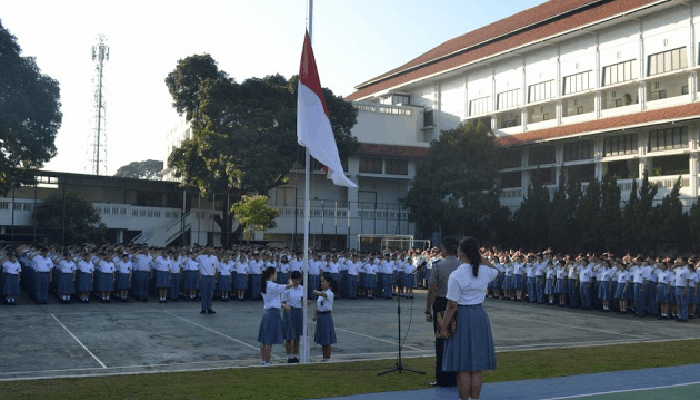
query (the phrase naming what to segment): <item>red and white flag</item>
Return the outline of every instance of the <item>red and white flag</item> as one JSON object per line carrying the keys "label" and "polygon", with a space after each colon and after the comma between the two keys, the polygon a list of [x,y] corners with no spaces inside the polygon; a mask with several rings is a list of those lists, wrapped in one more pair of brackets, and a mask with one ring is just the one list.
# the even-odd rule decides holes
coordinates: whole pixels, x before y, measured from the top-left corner
{"label": "red and white flag", "polygon": [[298,140],[299,145],[307,147],[311,155],[328,168],[328,175],[335,185],[351,187],[358,187],[344,173],[330,123],[328,109],[322,91],[318,72],[311,45],[310,38],[307,31],[305,36],[302,53],[299,75],[297,128]]}

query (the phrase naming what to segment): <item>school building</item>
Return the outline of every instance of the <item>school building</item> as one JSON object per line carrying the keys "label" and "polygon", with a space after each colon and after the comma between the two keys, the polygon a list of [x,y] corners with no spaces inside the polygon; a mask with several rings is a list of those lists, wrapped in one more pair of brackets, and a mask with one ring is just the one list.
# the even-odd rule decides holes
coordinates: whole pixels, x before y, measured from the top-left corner
{"label": "school building", "polygon": [[[562,176],[564,180],[576,173],[582,183],[611,174],[617,177],[624,201],[629,195],[633,178],[640,178],[645,168],[649,172],[650,180],[660,186],[659,197],[666,195],[680,175],[682,196],[690,201],[698,197],[698,140],[700,136],[700,113],[698,75],[700,51],[700,1],[663,1],[619,0],[608,1],[553,0],[447,41],[412,60],[384,74],[361,83],[349,97],[363,114],[373,113],[375,108],[398,104],[419,108],[417,143],[439,138],[440,131],[480,120],[490,125],[505,156],[501,171],[501,204],[517,209],[526,194],[534,171],[538,170],[544,182],[553,192]],[[405,137],[411,137],[414,130],[411,126]]]}

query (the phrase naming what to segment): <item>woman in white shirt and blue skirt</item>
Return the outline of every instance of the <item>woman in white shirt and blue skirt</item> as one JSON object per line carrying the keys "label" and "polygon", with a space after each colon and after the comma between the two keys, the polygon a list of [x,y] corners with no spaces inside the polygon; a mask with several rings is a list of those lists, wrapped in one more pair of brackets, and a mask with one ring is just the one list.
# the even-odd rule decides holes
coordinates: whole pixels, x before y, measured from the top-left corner
{"label": "woman in white shirt and blue skirt", "polygon": [[281,296],[284,290],[288,289],[294,284],[290,283],[286,285],[276,284],[277,278],[277,272],[275,266],[271,266],[266,268],[262,275],[262,280],[261,289],[265,311],[259,329],[258,340],[261,344],[261,364],[264,366],[270,366],[271,350],[273,344],[283,344],[283,339],[281,317],[280,313],[281,303]]}
{"label": "woman in white shirt and blue skirt", "polygon": [[287,305],[283,314],[282,326],[283,336],[286,343],[286,348],[288,359],[288,363],[299,363],[299,339],[303,331],[303,316],[302,303],[305,288],[301,285],[302,275],[300,271],[292,271],[290,275],[293,286],[285,291],[282,296],[283,306]]}
{"label": "woman in white shirt and blue skirt", "polygon": [[482,371],[496,369],[496,359],[489,318],[482,306],[489,283],[498,277],[498,271],[486,265],[480,265],[481,259],[476,238],[466,237],[459,243],[458,256],[463,263],[449,276],[447,296],[448,304],[441,326],[441,336],[448,337],[448,328],[454,318],[457,322],[456,332],[445,343],[442,367],[443,371],[457,371],[459,393],[460,399],[479,398],[482,384]]}
{"label": "woman in white shirt and blue skirt", "polygon": [[314,338],[314,342],[321,345],[323,356],[322,361],[329,361],[331,356],[332,350],[331,345],[337,343],[331,312],[333,307],[334,293],[338,291],[338,283],[334,281],[331,273],[324,273],[321,277],[321,291],[313,291],[318,296],[317,305],[312,321],[317,322]]}

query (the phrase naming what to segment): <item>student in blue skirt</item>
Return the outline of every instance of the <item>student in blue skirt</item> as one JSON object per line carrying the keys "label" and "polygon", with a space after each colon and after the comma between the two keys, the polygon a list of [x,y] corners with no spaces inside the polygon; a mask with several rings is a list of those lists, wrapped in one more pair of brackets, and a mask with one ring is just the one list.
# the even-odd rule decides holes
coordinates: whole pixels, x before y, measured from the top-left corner
{"label": "student in blue skirt", "polygon": [[119,299],[123,302],[128,302],[128,292],[131,288],[131,277],[133,265],[129,260],[129,253],[123,253],[121,259],[116,266],[117,274],[117,282],[116,289],[118,292]]}
{"label": "student in blue skirt", "polygon": [[293,286],[283,292],[282,299],[282,306],[285,311],[283,314],[282,327],[283,335],[286,345],[285,344],[288,359],[288,363],[299,363],[299,339],[303,331],[303,312],[302,308],[303,302],[304,288],[301,284],[302,278],[301,272],[296,270],[291,272],[291,281]]}
{"label": "student in blue skirt", "polygon": [[334,293],[338,291],[338,284],[334,280],[330,273],[326,273],[321,276],[321,290],[314,293],[318,296],[317,303],[317,308],[314,313],[312,321],[317,322],[316,329],[314,336],[314,342],[322,345],[322,352],[323,356],[322,361],[329,361],[331,356],[332,350],[331,345],[336,343],[337,341],[332,318],[331,313],[333,307]]}
{"label": "student in blue skirt", "polygon": [[69,304],[71,295],[73,294],[75,289],[74,280],[74,275],[77,268],[69,253],[64,253],[63,258],[58,264],[57,270],[58,274],[57,291],[60,297],[60,302],[63,304]]}
{"label": "student in blue skirt", "polygon": [[111,256],[105,253],[101,254],[102,259],[98,267],[98,273],[100,277],[97,289],[100,293],[102,303],[111,303],[110,296],[114,289],[113,275],[115,268],[111,260]]}
{"label": "student in blue skirt", "polygon": [[658,281],[657,286],[656,301],[660,306],[660,311],[661,315],[659,317],[660,320],[665,320],[669,319],[668,312],[669,314],[669,285],[671,273],[668,270],[668,264],[665,260],[659,263],[659,270],[657,273],[657,279]]}
{"label": "student in blue skirt", "polygon": [[15,253],[11,253],[9,259],[3,263],[2,267],[3,281],[2,293],[5,299],[7,305],[17,305],[15,297],[19,295],[19,289],[21,266],[17,259],[17,255]]}
{"label": "student in blue skirt", "polygon": [[283,340],[282,328],[280,310],[281,306],[281,296],[283,292],[293,286],[291,282],[286,285],[276,283],[277,279],[277,272],[274,266],[269,266],[263,271],[262,276],[261,290],[265,311],[259,329],[258,340],[261,344],[260,348],[261,362],[262,366],[270,366],[271,351],[273,344],[282,344]]}
{"label": "student in blue skirt", "polygon": [[498,276],[498,270],[483,264],[476,238],[468,237],[461,240],[458,250],[458,256],[462,264],[449,276],[447,297],[448,303],[441,326],[441,336],[448,337],[448,329],[454,317],[457,322],[457,331],[445,342],[442,371],[456,371],[460,399],[479,398],[482,384],[482,370],[496,370],[496,358],[490,324],[488,315],[482,306],[488,284]]}
{"label": "student in blue skirt", "polygon": [[238,301],[244,301],[245,297],[245,293],[248,287],[248,272],[249,268],[248,263],[248,259],[246,253],[241,253],[238,260],[235,265],[236,277],[234,284],[234,286],[237,295]]}

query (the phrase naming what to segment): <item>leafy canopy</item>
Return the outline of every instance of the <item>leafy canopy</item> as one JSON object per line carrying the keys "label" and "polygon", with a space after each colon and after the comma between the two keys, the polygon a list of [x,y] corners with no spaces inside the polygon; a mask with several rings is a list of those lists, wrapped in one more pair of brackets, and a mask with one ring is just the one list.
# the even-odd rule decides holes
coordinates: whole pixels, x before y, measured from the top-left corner
{"label": "leafy canopy", "polygon": [[249,196],[243,195],[240,201],[232,205],[231,209],[237,216],[239,222],[243,227],[255,230],[260,230],[276,226],[274,220],[279,214],[279,210],[270,208],[267,205],[269,199],[268,196],[263,195]]}
{"label": "leafy canopy", "polygon": [[144,161],[130,163],[119,168],[115,176],[121,177],[145,179],[157,179],[161,177],[161,173],[163,169],[163,162],[160,160],[149,159]]}
{"label": "leafy canopy", "polygon": [[21,50],[16,38],[0,24],[0,192],[6,193],[9,188],[13,177],[26,178],[30,176],[30,170],[39,168],[58,153],[54,141],[62,120],[60,109],[60,100],[59,85],[57,81],[41,73],[34,58],[21,56]]}
{"label": "leafy canopy", "polygon": [[106,242],[107,226],[101,222],[100,214],[94,208],[91,203],[78,197],[75,193],[66,193],[65,198],[65,221],[63,220],[64,210],[63,196],[59,194],[53,194],[36,207],[33,216],[36,225],[46,230],[54,243],[61,243],[61,228],[65,226],[65,245],[88,243],[102,244]]}

